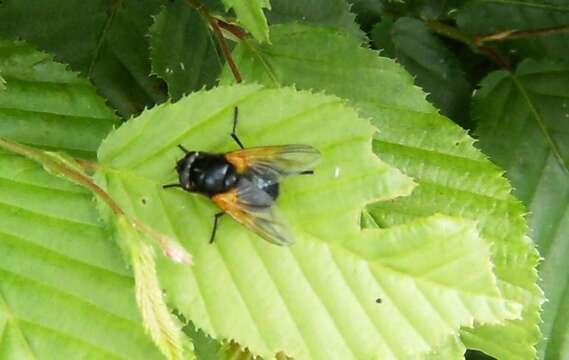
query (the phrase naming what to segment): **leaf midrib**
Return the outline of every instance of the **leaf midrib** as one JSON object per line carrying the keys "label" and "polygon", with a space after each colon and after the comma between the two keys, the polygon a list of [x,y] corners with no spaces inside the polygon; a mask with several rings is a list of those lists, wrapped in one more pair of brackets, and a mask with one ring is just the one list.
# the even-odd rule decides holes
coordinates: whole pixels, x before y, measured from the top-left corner
{"label": "leaf midrib", "polygon": [[[0,311],[4,312],[7,318],[6,321],[6,326],[11,326],[15,327],[21,337],[24,341],[26,349],[25,350],[28,356],[32,359],[37,359],[36,355],[33,350],[29,341],[24,334],[21,328],[18,323],[18,320],[9,306],[7,302],[3,293],[2,287],[0,285]],[[2,337],[4,332],[0,332],[0,340]],[[6,331],[5,327],[2,331]]]}
{"label": "leaf midrib", "polygon": [[556,142],[550,135],[543,119],[538,111],[521,81],[516,74],[511,74],[511,77],[515,85],[518,89],[526,102],[531,114],[532,114],[538,125],[543,135],[548,146],[552,152],[557,161],[559,165],[567,176],[569,179],[569,169],[565,161],[562,156],[559,148]]}

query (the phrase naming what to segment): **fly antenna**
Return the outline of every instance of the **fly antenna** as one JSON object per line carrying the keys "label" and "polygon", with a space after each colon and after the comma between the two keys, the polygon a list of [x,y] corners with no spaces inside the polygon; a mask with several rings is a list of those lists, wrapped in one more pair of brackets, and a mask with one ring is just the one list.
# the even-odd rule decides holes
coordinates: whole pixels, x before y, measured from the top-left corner
{"label": "fly antenna", "polygon": [[176,145],[186,154],[188,154],[190,151],[185,148],[185,147],[180,144]]}

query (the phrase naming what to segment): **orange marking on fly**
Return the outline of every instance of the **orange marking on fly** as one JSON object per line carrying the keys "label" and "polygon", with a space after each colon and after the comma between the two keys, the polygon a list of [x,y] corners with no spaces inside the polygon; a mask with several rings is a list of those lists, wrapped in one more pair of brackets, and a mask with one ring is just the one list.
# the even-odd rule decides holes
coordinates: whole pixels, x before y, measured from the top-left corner
{"label": "orange marking on fly", "polygon": [[249,166],[247,162],[247,158],[246,158],[238,151],[235,152],[225,153],[225,158],[229,163],[233,165],[235,169],[238,174],[241,174],[245,172]]}
{"label": "orange marking on fly", "polygon": [[278,153],[281,148],[279,147],[254,147],[256,148],[251,148],[239,150],[231,152],[225,154],[225,159],[234,166],[237,173],[241,174],[248,170],[253,164],[261,159],[265,160],[269,159],[273,159]]}
{"label": "orange marking on fly", "polygon": [[232,206],[232,204],[236,204],[238,201],[238,197],[236,189],[231,190],[224,193],[220,193],[212,196],[211,199],[217,206],[224,210],[230,211],[234,206]]}

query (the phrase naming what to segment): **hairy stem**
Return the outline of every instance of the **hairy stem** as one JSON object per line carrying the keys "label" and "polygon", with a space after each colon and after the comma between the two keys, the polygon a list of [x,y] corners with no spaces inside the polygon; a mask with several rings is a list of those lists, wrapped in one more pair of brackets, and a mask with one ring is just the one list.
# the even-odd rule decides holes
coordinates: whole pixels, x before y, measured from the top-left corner
{"label": "hairy stem", "polygon": [[28,146],[13,142],[3,138],[0,138],[0,147],[12,152],[22,155],[39,163],[43,166],[47,168],[53,169],[64,177],[73,182],[86,188],[92,192],[108,205],[111,210],[117,215],[127,216],[120,207],[103,189],[93,182],[91,178],[61,161],[59,161],[54,157],[48,155],[48,153]]}
{"label": "hairy stem", "polygon": [[84,163],[80,163],[73,159],[71,161],[77,165],[76,168],[62,156],[56,153],[43,151],[38,149],[11,141],[0,137],[0,147],[11,152],[21,155],[37,162],[43,166],[46,170],[61,176],[72,182],[85,188],[94,194],[109,207],[116,217],[126,219],[132,228],[158,243],[166,255],[176,262],[191,263],[191,257],[187,252],[168,237],[155,231],[142,222],[135,218],[129,217],[116,201],[103,189],[94,182],[92,178],[81,171],[84,167]]}

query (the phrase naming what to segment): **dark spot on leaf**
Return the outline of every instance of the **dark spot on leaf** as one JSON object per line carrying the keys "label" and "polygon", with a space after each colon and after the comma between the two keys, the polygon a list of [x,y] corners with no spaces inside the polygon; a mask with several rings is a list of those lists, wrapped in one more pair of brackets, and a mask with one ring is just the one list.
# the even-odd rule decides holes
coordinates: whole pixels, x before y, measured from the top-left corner
{"label": "dark spot on leaf", "polygon": [[141,197],[141,202],[144,206],[145,205],[147,204],[147,199],[143,197],[142,199]]}
{"label": "dark spot on leaf", "polygon": [[375,301],[376,303],[381,304],[382,303],[382,299],[381,298],[377,298]]}

